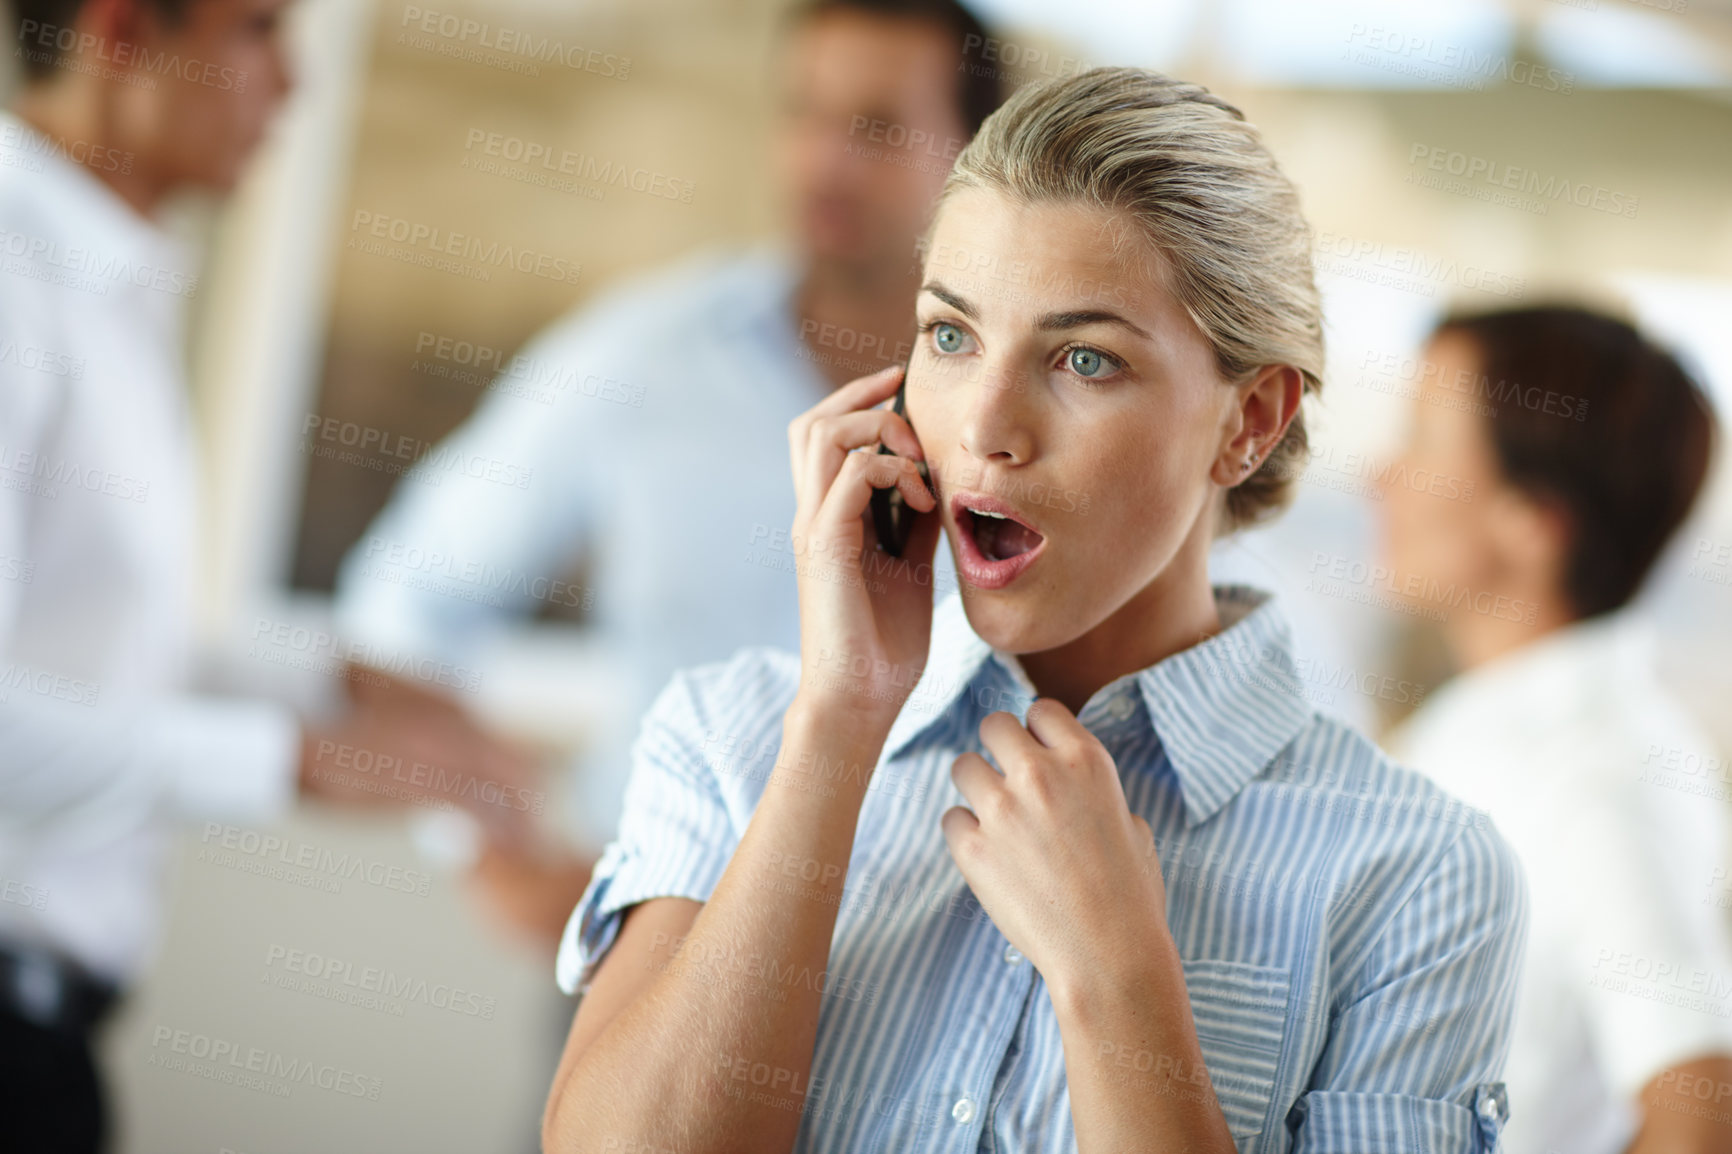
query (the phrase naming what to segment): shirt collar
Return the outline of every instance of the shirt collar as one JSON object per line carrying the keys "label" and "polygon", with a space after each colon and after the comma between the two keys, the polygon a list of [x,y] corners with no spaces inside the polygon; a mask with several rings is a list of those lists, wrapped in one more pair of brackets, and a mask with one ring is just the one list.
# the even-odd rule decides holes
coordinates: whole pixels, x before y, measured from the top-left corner
{"label": "shirt collar", "polygon": [[[1312,716],[1294,660],[1290,625],[1270,593],[1243,584],[1212,587],[1223,630],[1206,640],[1102,687],[1081,712],[1086,716],[1131,680],[1181,785],[1189,827],[1209,819],[1291,742]],[[982,713],[1005,707],[1023,720],[1035,690],[1014,655],[993,650],[969,625],[958,593],[952,593],[935,608],[929,659],[908,700],[892,726],[884,747],[885,759],[897,756],[941,717],[955,710],[993,662],[1022,692],[991,699]]]}

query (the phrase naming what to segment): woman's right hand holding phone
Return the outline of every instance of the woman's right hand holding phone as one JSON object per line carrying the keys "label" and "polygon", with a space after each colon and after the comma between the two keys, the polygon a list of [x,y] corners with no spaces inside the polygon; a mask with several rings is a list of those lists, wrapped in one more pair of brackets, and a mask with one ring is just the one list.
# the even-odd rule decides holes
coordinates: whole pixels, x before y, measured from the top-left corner
{"label": "woman's right hand holding phone", "polygon": [[[889,409],[876,407],[896,394],[905,369],[895,366],[846,384],[791,422],[788,429],[797,504],[791,541],[796,561],[801,630],[802,682],[799,699],[828,715],[832,709],[888,728],[912,690],[928,655],[933,604],[932,561],[941,528],[936,499],[916,469],[924,454],[911,425]],[[901,558],[880,551],[867,511],[874,490],[894,485],[920,515]],[[880,442],[892,452],[877,453]]]}
{"label": "woman's right hand holding phone", "polygon": [[[702,1150],[790,1151],[802,1120],[777,1094],[733,1094],[715,1072],[714,1055],[789,1074],[794,1086],[809,1082],[824,994],[817,983],[796,983],[760,995],[729,979],[715,961],[747,948],[787,974],[826,972],[868,776],[927,656],[932,610],[931,562],[940,528],[935,499],[915,469],[922,449],[907,421],[880,405],[896,391],[900,367],[849,383],[788,424],[797,505],[791,542],[798,568],[803,682],[785,716],[777,763],[726,868],[705,902],[678,897],[654,898],[631,908],[576,1015],[543,1125],[544,1149],[599,1149],[602,1131],[622,1136],[632,1149],[666,1149],[671,1141]],[[876,552],[876,531],[865,515],[874,489],[897,485],[917,515],[902,558]],[[817,864],[816,881],[798,886],[764,885],[791,862]]]}

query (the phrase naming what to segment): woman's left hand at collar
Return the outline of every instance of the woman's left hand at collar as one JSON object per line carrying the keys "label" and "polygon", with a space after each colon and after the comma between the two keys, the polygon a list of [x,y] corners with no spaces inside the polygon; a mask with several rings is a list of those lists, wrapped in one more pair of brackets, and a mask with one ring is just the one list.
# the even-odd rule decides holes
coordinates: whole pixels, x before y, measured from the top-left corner
{"label": "woman's left hand at collar", "polygon": [[994,924],[1056,990],[1075,981],[1099,976],[1121,961],[1128,971],[1146,963],[1150,942],[1170,942],[1166,920],[1164,879],[1148,822],[1129,811],[1113,757],[1061,702],[1043,696],[1029,706],[1026,726],[1006,711],[990,713],[979,725],[982,743],[1003,770],[1002,775],[980,754],[968,752],[955,759],[951,774],[969,807],[955,806],[943,815],[942,827],[953,859]]}

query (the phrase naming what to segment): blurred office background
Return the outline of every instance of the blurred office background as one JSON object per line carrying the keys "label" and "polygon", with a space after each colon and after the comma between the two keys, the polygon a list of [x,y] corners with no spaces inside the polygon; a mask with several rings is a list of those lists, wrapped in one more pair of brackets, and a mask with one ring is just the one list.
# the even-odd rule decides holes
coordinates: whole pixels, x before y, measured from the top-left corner
{"label": "blurred office background", "polygon": [[[623,277],[702,247],[776,236],[782,218],[768,165],[777,0],[429,0],[301,0],[294,22],[301,87],[240,196],[218,213],[187,204],[180,224],[207,248],[191,356],[210,472],[204,630],[231,680],[260,684],[294,679],[247,653],[259,620],[324,626],[336,565],[384,503],[397,476],[387,453],[345,462],[309,453],[308,422],[330,419],[430,443],[460,423],[484,393],[491,349],[507,357],[547,322]],[[1318,268],[1329,302],[1331,372],[1312,423],[1319,456],[1285,522],[1222,550],[1220,569],[1277,584],[1315,624],[1314,700],[1373,730],[1394,720],[1400,704],[1361,689],[1364,673],[1400,672],[1425,683],[1426,648],[1402,616],[1305,589],[1317,555],[1373,561],[1375,497],[1355,453],[1388,459],[1407,408],[1401,367],[1448,308],[1505,306],[1566,295],[1626,310],[1685,356],[1732,420],[1732,0],[1424,0],[986,0],[976,8],[1002,32],[999,56],[1013,81],[1104,63],[1144,64],[1208,84],[1246,109],[1300,187],[1319,240]],[[335,893],[295,886],[211,859],[207,830],[184,835],[165,949],[153,975],[108,1038],[126,1151],[529,1151],[569,1005],[553,989],[551,955],[502,933],[410,822],[312,816],[274,833],[287,841],[431,873],[426,897],[350,881]],[[1731,481],[1723,454],[1706,495],[1642,600],[1661,628],[1665,678],[1727,750],[1732,747]],[[542,618],[489,648],[478,706],[495,723],[544,745],[553,763],[609,718],[605,655],[586,638],[580,609]],[[147,1066],[151,1031],[167,1026],[348,1067],[383,1082],[378,1102],[301,1087],[285,1099]],[[394,1013],[273,986],[276,951],[299,950],[477,994],[493,1009],[485,1018],[410,999]],[[558,278],[495,267],[486,281],[391,259],[350,243],[382,216],[528,251],[571,273]],[[523,63],[416,30],[427,12],[543,34],[616,60],[595,70]],[[1512,166],[1595,190],[1600,206],[1546,200],[1542,210],[1466,195],[1442,179],[1472,163]],[[508,159],[533,147],[585,158],[564,177]],[[650,175],[642,190],[584,176],[620,168]]]}

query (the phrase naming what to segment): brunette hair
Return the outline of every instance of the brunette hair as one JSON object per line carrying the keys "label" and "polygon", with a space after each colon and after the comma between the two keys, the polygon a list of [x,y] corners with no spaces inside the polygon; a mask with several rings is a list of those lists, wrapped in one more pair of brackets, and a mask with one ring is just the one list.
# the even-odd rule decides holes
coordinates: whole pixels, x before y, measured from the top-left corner
{"label": "brunette hair", "polygon": [[1707,397],[1677,360],[1623,321],[1575,306],[1545,306],[1447,318],[1437,332],[1468,337],[1477,354],[1479,381],[1467,383],[1484,405],[1478,410],[1503,475],[1518,489],[1561,510],[1569,528],[1563,591],[1578,619],[1617,610],[1635,595],[1666,543],[1688,514],[1705,480],[1717,426]]}

